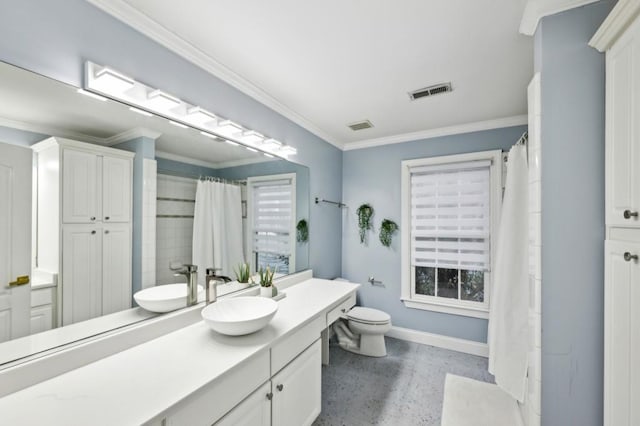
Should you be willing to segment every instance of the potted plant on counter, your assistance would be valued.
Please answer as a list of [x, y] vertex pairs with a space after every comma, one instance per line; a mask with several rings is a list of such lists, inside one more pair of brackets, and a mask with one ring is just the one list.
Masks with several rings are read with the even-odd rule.
[[250, 272], [250, 265], [247, 263], [241, 263], [234, 269], [234, 273], [238, 282], [244, 284], [248, 284], [253, 282]]
[[264, 297], [272, 297], [277, 294], [277, 290], [273, 284], [273, 278], [275, 274], [275, 268], [272, 272], [269, 266], [267, 266], [266, 269], [260, 268], [258, 272], [259, 277], [260, 289], [260, 295]]

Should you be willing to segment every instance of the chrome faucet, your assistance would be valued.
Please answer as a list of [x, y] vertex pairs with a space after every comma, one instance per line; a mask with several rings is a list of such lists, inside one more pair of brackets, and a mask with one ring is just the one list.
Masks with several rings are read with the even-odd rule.
[[185, 264], [182, 269], [175, 273], [174, 272], [174, 276], [185, 276], [187, 279], [187, 285], [188, 289], [187, 296], [187, 306], [191, 306], [197, 304], [197, 298], [198, 294], [197, 285], [197, 265]]
[[217, 298], [217, 286], [224, 283], [228, 282], [229, 278], [224, 276], [218, 276], [215, 271], [220, 270], [219, 268], [207, 268], [206, 271], [205, 285], [206, 287], [206, 303], [207, 305], [211, 303], [216, 302]]

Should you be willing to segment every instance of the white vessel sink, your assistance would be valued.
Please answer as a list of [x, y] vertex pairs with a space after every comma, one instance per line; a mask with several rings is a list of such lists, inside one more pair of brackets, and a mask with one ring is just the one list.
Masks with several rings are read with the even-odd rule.
[[203, 309], [201, 315], [206, 324], [215, 331], [222, 334], [234, 336], [245, 335], [258, 331], [267, 325], [275, 314], [278, 308], [277, 302], [269, 298], [251, 296], [249, 297], [239, 297], [223, 299], [209, 305]]
[[[162, 313], [167, 312], [186, 307], [187, 305], [187, 295], [188, 289], [186, 283], [179, 283], [177, 284], [169, 284], [152, 287], [139, 291], [134, 294], [134, 298], [138, 305], [148, 311]], [[204, 288], [198, 284], [198, 300], [202, 300], [204, 296]]]

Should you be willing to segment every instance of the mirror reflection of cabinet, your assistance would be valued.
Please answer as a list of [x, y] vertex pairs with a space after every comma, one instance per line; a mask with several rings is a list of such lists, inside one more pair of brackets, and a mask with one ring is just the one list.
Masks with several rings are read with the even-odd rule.
[[59, 138], [50, 138], [33, 146], [37, 156], [37, 243], [35, 268], [59, 274], [57, 293], [57, 318], [54, 325], [66, 325], [126, 309], [131, 307], [132, 231], [131, 222], [133, 153]]

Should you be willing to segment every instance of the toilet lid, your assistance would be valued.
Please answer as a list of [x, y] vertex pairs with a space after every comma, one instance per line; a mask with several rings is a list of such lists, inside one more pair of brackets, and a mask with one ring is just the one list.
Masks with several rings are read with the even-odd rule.
[[382, 311], [375, 309], [363, 307], [354, 307], [346, 314], [348, 318], [357, 321], [376, 324], [387, 323], [390, 321], [390, 316], [386, 313]]

